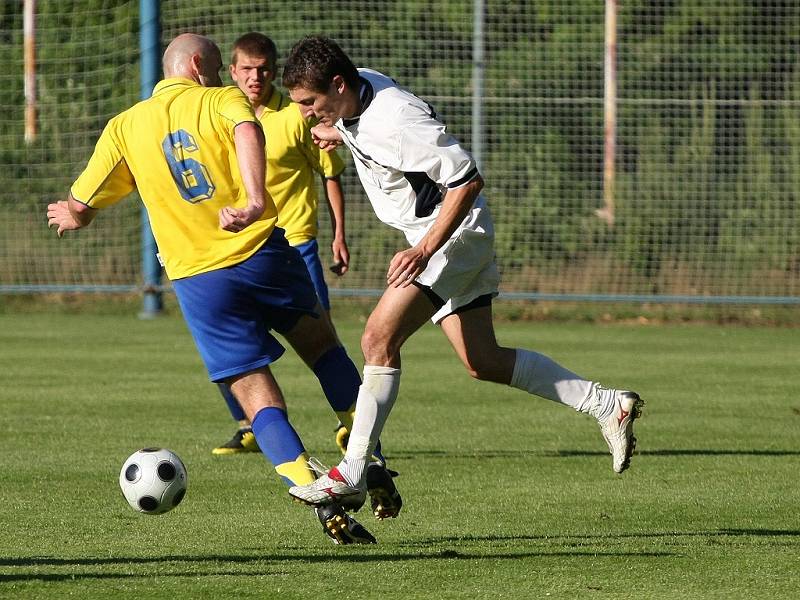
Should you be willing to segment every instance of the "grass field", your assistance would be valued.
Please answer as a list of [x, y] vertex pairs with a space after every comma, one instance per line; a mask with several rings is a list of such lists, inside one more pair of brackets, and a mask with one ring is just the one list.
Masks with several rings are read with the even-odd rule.
[[[184, 324], [175, 315], [144, 323], [132, 316], [0, 313], [0, 363], [3, 367], [0, 467], [0, 598], [400, 598], [796, 598], [800, 590], [800, 485], [800, 330], [688, 325], [649, 326], [511, 322], [497, 327], [501, 343], [539, 349], [588, 377], [638, 390], [648, 402], [637, 426], [640, 447], [629, 472], [616, 476], [596, 425], [590, 418], [515, 390], [469, 380], [434, 326], [425, 327], [406, 347], [400, 399], [384, 434], [384, 445], [406, 503], [399, 519], [379, 524], [364, 510], [358, 516], [379, 539], [378, 546], [333, 547], [308, 509], [289, 502], [284, 487], [260, 455], [214, 458], [209, 450], [234, 430], [215, 388], [209, 384]], [[118, 469], [132, 450], [151, 445], [168, 446], [181, 456], [189, 469], [189, 493], [176, 511], [155, 517], [137, 515], [126, 505], [117, 486]], [[335, 423], [311, 375], [289, 354], [275, 366], [294, 421], [310, 451], [328, 463], [338, 460], [331, 435]], [[362, 323], [339, 314], [339, 331], [355, 356]]]

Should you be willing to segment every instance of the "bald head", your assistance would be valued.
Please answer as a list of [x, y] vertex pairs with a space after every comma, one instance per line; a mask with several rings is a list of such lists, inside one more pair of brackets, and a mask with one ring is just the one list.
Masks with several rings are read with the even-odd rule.
[[207, 87], [221, 86], [221, 80], [219, 74], [222, 64], [221, 53], [216, 44], [209, 38], [196, 34], [186, 33], [178, 36], [168, 45], [163, 56], [163, 69], [165, 78], [176, 77], [182, 77], [190, 79]]

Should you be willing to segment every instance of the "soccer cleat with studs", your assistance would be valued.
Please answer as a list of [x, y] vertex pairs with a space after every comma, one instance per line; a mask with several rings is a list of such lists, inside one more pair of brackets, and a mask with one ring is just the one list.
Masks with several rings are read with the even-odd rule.
[[225, 455], [245, 453], [256, 453], [261, 451], [251, 428], [247, 427], [245, 428], [240, 428], [228, 442], [212, 450], [212, 455]]
[[306, 485], [289, 487], [289, 495], [295, 500], [308, 505], [319, 507], [334, 504], [340, 504], [345, 510], [356, 511], [364, 504], [366, 497], [366, 490], [349, 485], [335, 466], [326, 473], [320, 475], [318, 479]]
[[392, 479], [397, 476], [397, 472], [391, 471], [379, 463], [373, 462], [368, 465], [366, 476], [367, 492], [370, 496], [372, 512], [377, 519], [397, 518], [402, 506], [402, 499]]
[[613, 470], [619, 474], [626, 470], [630, 465], [630, 460], [636, 445], [636, 439], [633, 433], [634, 420], [641, 416], [644, 402], [637, 393], [629, 391], [618, 391], [614, 391], [614, 409], [611, 415], [603, 420], [599, 420], [600, 428], [613, 459]]
[[346, 513], [342, 507], [336, 504], [316, 507], [315, 512], [323, 527], [323, 531], [336, 545], [367, 544], [377, 544], [375, 537], [362, 525]]

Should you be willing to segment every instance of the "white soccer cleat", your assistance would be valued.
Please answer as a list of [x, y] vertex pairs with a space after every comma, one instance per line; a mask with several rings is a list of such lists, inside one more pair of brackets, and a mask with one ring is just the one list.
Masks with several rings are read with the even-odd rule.
[[617, 473], [621, 473], [629, 467], [631, 456], [635, 448], [636, 440], [633, 434], [633, 423], [635, 419], [640, 417], [644, 402], [637, 393], [629, 391], [615, 391], [614, 404], [614, 410], [610, 416], [599, 422], [600, 427], [613, 458], [613, 470]]
[[364, 503], [366, 498], [366, 490], [349, 485], [335, 466], [327, 474], [323, 474], [312, 483], [301, 486], [293, 486], [289, 488], [289, 495], [294, 499], [302, 503], [316, 507], [339, 504], [347, 510], [357, 511]]

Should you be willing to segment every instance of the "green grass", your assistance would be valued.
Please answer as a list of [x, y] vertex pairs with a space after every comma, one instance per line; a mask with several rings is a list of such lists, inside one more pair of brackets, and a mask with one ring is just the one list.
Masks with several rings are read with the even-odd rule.
[[[428, 325], [406, 345], [400, 398], [382, 439], [406, 502], [399, 519], [379, 524], [364, 510], [358, 516], [380, 540], [378, 546], [336, 547], [327, 541], [309, 510], [289, 501], [284, 487], [261, 456], [213, 457], [209, 450], [234, 431], [225, 407], [206, 376], [183, 322], [175, 315], [144, 323], [129, 315], [0, 313], [0, 364], [4, 365], [0, 428], [0, 598], [413, 598], [796, 598], [800, 539], [798, 515], [800, 459], [799, 337], [797, 329], [684, 325], [645, 326], [514, 322], [497, 327], [500, 342], [540, 350], [586, 376], [640, 391], [647, 401], [644, 418], [636, 425], [640, 451], [624, 476], [615, 476], [598, 430], [592, 419], [513, 389], [469, 380], [437, 329]], [[190, 483], [187, 499], [173, 512], [153, 518], [130, 511], [117, 488], [118, 470], [131, 451], [152, 444], [176, 450], [188, 467]], [[275, 367], [294, 421], [310, 451], [328, 463], [336, 460], [332, 418], [313, 378], [289, 352]], [[339, 314], [341, 336], [356, 356], [361, 323]]]

